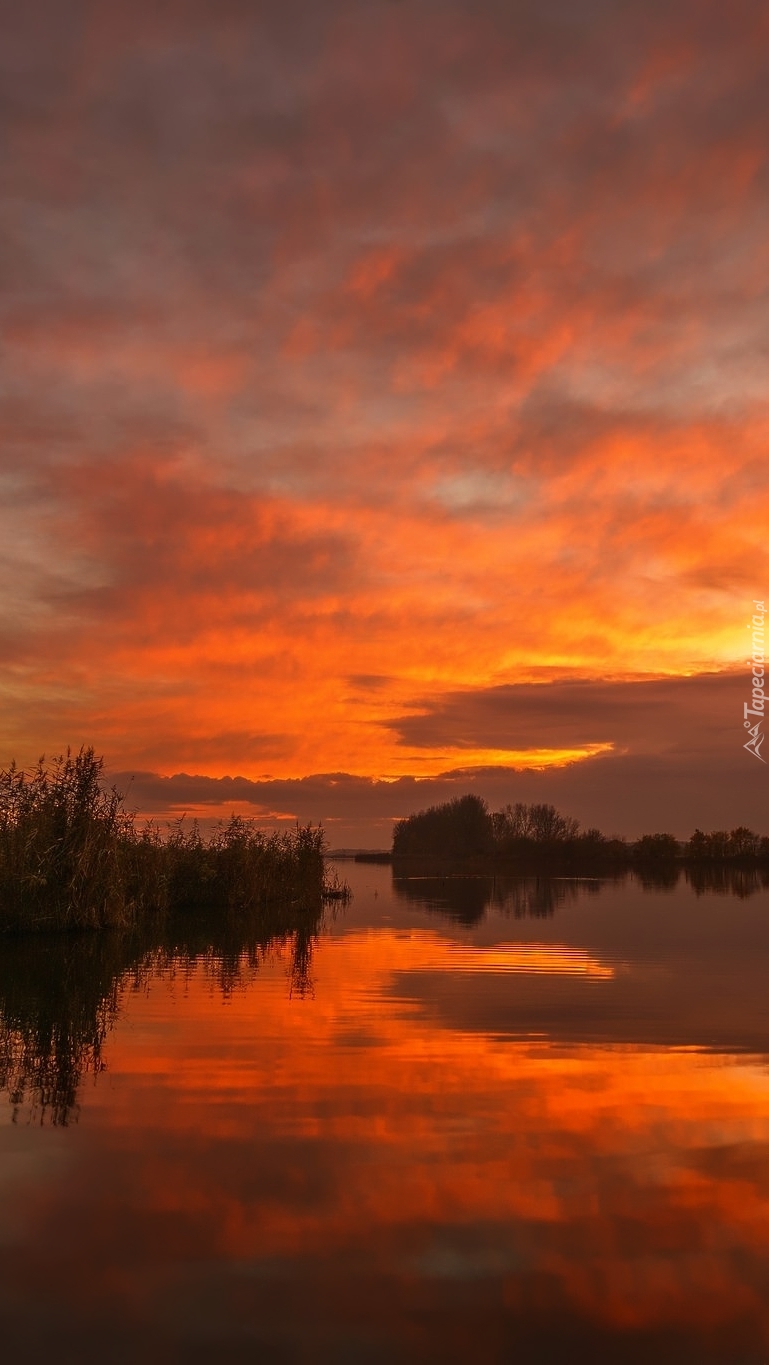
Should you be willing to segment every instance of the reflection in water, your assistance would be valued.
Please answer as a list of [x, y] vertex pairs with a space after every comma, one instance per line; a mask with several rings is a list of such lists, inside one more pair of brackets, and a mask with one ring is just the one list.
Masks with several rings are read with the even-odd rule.
[[110, 935], [91, 934], [74, 936], [30, 937], [3, 942], [0, 958], [0, 1088], [7, 1091], [15, 1116], [22, 1105], [28, 1105], [36, 1118], [65, 1124], [75, 1110], [78, 1088], [85, 1073], [101, 1070], [103, 1042], [118, 1010], [118, 979], [127, 964], [124, 943]]
[[[0, 1005], [9, 1033], [26, 1037], [25, 1083], [60, 1121], [72, 1113], [78, 1075], [94, 1070], [76, 1127], [0, 1125], [0, 1315], [8, 1358], [92, 1362], [282, 1361], [309, 1365], [596, 1361], [644, 1365], [762, 1365], [769, 1352], [769, 1073], [765, 986], [769, 956], [769, 900], [695, 896], [685, 879], [666, 894], [648, 894], [635, 882], [483, 885], [486, 915], [462, 923], [467, 887], [392, 888], [389, 867], [351, 869], [359, 889], [350, 914], [326, 925], [263, 925], [251, 934], [205, 928], [152, 943], [100, 938], [3, 944]], [[61, 1061], [52, 1081], [39, 1062]]]
[[515, 918], [545, 918], [553, 915], [558, 907], [583, 895], [596, 895], [602, 883], [594, 879], [556, 878], [534, 876], [516, 878], [508, 877], [445, 875], [416, 876], [394, 876], [392, 885], [396, 896], [404, 900], [428, 906], [467, 926], [479, 923], [488, 909], [492, 908]]
[[711, 893], [730, 895], [745, 899], [769, 888], [769, 869], [723, 864], [693, 864], [685, 866], [662, 862], [638, 867], [632, 874], [625, 872], [613, 877], [570, 877], [436, 874], [433, 870], [417, 876], [411, 870], [408, 876], [394, 874], [392, 884], [397, 898], [430, 907], [468, 927], [479, 923], [490, 908], [516, 918], [542, 918], [554, 915], [557, 909], [584, 896], [596, 896], [603, 887], [634, 882], [651, 891], [672, 891], [682, 883], [690, 885], [697, 895]]
[[667, 864], [663, 862], [655, 866], [641, 863], [635, 870], [634, 875], [641, 885], [648, 890], [673, 890], [685, 874], [675, 863]]
[[635, 869], [633, 875], [644, 888], [652, 890], [672, 890], [682, 881], [689, 885], [698, 895], [711, 893], [728, 895], [746, 899], [769, 888], [769, 868], [757, 866], [741, 866], [737, 863], [719, 862], [686, 863], [682, 866], [661, 861], [656, 864], [639, 864]]
[[686, 878], [696, 894], [716, 893], [746, 899], [769, 887], [769, 869], [764, 867], [742, 867], [725, 863], [708, 865], [704, 863], [686, 867]]
[[267, 955], [280, 948], [289, 952], [290, 991], [300, 997], [312, 991], [312, 944], [320, 928], [321, 914], [277, 906], [252, 917], [224, 918], [219, 922], [186, 918], [180, 926], [166, 925], [161, 932], [125, 933], [111, 932], [7, 938], [0, 953], [0, 1089], [7, 1092], [16, 1119], [23, 1107], [34, 1121], [65, 1125], [77, 1115], [77, 1093], [83, 1077], [103, 1070], [103, 1050], [107, 1033], [114, 1024], [126, 992], [144, 990], [152, 980], [167, 975], [183, 977], [199, 965], [225, 998], [254, 975]]
[[[290, 994], [299, 998], [313, 992], [312, 951], [321, 924], [318, 914], [279, 906], [251, 921], [224, 917], [221, 921], [187, 920], [158, 932], [37, 936], [5, 939], [0, 957], [0, 1089], [6, 1092], [17, 1118], [23, 1108], [35, 1121], [66, 1125], [77, 1113], [77, 1092], [83, 1077], [102, 1071], [104, 1042], [128, 990], [139, 991], [164, 974], [182, 977], [199, 964], [224, 998], [254, 975], [267, 955], [279, 948], [289, 953]], [[396, 901], [427, 909], [468, 928], [480, 924], [489, 911], [512, 919], [551, 919], [559, 910], [633, 880], [623, 877], [612, 879], [427, 875], [391, 878]], [[766, 871], [722, 866], [647, 870], [635, 876], [644, 890], [671, 890], [687, 882], [698, 896], [713, 893], [747, 899], [769, 883]], [[518, 952], [502, 943], [493, 959], [498, 970], [536, 971], [536, 944]], [[538, 987], [538, 1001], [520, 1001], [537, 1031], [554, 1002]], [[454, 974], [471, 961], [475, 972], [484, 969], [478, 952], [470, 958], [455, 951], [450, 957]], [[432, 965], [413, 950], [408, 967], [412, 983]], [[559, 949], [563, 962], [578, 971], [583, 949]], [[613, 968], [602, 967], [591, 974], [615, 975]], [[555, 978], [564, 972], [551, 965], [545, 970]], [[632, 998], [632, 982], [623, 986], [627, 1000]], [[485, 992], [489, 1008], [494, 993]], [[508, 1028], [513, 1019], [508, 1005]]]

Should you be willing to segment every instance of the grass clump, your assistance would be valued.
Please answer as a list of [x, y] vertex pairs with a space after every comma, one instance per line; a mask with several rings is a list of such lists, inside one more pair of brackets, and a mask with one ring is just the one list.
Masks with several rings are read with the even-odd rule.
[[206, 840], [196, 825], [176, 824], [165, 839], [154, 825], [138, 829], [116, 788], [104, 789], [102, 760], [88, 746], [73, 755], [69, 750], [48, 769], [42, 759], [31, 775], [13, 765], [0, 772], [0, 929], [74, 929], [130, 926], [154, 917], [198, 910], [243, 913], [277, 902], [318, 904], [327, 894], [339, 894], [327, 881], [322, 829], [302, 826], [289, 833], [266, 834], [247, 821], [235, 816]]
[[253, 826], [250, 821], [235, 816], [221, 826], [206, 840], [195, 823], [186, 828], [182, 820], [174, 826], [161, 848], [167, 884], [168, 900], [174, 910], [205, 911], [218, 908], [247, 913], [278, 900], [293, 903], [327, 892], [324, 854], [325, 840], [321, 828], [297, 826], [293, 831], [268, 835]]

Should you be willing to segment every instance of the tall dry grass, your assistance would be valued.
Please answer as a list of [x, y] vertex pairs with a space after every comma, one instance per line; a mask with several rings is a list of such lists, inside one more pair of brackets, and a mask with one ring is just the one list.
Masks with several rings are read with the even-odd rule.
[[195, 824], [177, 823], [165, 838], [153, 825], [139, 829], [116, 789], [104, 789], [103, 762], [89, 746], [74, 755], [69, 751], [48, 768], [42, 760], [30, 775], [12, 765], [0, 773], [0, 929], [63, 929], [130, 926], [150, 917], [194, 911], [246, 912], [277, 902], [315, 904], [331, 891], [324, 863], [324, 836], [321, 828], [299, 827], [288, 833], [266, 834], [247, 821], [235, 816], [206, 839]]

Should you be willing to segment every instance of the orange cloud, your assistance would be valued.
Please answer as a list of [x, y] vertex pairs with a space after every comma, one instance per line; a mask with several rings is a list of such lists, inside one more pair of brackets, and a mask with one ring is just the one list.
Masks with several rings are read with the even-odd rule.
[[[106, 750], [114, 767], [173, 771], [199, 754], [199, 773], [289, 778], [329, 770], [376, 776], [437, 773], [458, 764], [557, 765], [596, 753], [587, 731], [569, 746], [511, 745], [502, 731], [483, 745], [404, 750], [387, 726], [418, 699], [544, 677], [675, 677], [734, 667], [742, 656], [742, 618], [760, 583], [767, 490], [762, 284], [765, 274], [762, 19], [755, 13], [669, 7], [615, 16], [606, 42], [586, 11], [574, 21], [452, 0], [433, 23], [404, 6], [355, 14], [342, 4], [300, 23], [200, 4], [182, 32], [178, 15], [83, 16], [81, 47], [18, 36], [31, 75], [8, 108], [9, 247], [15, 285], [3, 318], [4, 580], [9, 586], [0, 643], [9, 661], [9, 700], [0, 746], [24, 761], [83, 738]], [[375, 694], [348, 686], [351, 675], [385, 679]], [[32, 117], [54, 89], [57, 117]]]

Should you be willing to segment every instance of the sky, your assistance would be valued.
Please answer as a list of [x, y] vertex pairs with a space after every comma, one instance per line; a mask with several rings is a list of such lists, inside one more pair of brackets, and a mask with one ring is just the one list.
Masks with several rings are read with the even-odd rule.
[[581, 821], [618, 834], [766, 824], [768, 767], [743, 748], [751, 615], [766, 596], [769, 214], [769, 11], [752, 0], [280, 0], [0, 2], [0, 563], [0, 766], [92, 743], [133, 807], [156, 818], [250, 814], [268, 824], [323, 819], [332, 845], [387, 847], [394, 818], [471, 789], [491, 801], [550, 800]]

